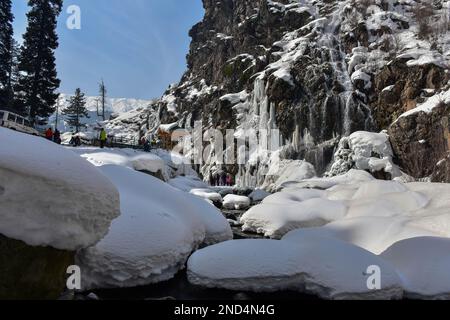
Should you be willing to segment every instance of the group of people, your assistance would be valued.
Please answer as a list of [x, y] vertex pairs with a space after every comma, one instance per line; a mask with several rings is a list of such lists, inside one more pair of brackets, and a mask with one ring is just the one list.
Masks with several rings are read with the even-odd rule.
[[61, 138], [61, 134], [59, 130], [57, 129], [56, 128], [54, 132], [52, 129], [53, 128], [48, 128], [45, 133], [45, 136], [47, 140], [52, 141], [58, 144], [61, 144], [62, 142]]
[[234, 185], [234, 178], [231, 174], [224, 172], [218, 172], [220, 173], [210, 174], [209, 181], [209, 182], [211, 186], [228, 186], [230, 187]]

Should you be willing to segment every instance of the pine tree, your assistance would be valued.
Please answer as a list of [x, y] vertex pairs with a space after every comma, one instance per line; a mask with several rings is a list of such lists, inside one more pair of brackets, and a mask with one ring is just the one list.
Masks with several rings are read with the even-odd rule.
[[0, 3], [0, 107], [12, 107], [13, 93], [11, 77], [12, 79], [13, 63], [13, 46], [14, 42], [13, 35], [13, 28], [12, 24], [14, 17], [11, 9], [12, 7], [11, 0], [1, 0]]
[[105, 121], [105, 112], [106, 100], [106, 96], [107, 92], [106, 88], [103, 79], [99, 85], [99, 92], [102, 111], [100, 112], [97, 107], [97, 115], [98, 117], [102, 117], [102, 120]]
[[86, 104], [85, 94], [81, 92], [80, 88], [77, 88], [74, 96], [69, 99], [68, 98], [69, 106], [61, 113], [67, 117], [68, 125], [76, 129], [77, 134], [80, 128], [84, 128], [86, 126], [81, 121], [82, 118], [89, 118], [88, 111], [85, 106]]
[[59, 87], [60, 81], [57, 76], [54, 53], [58, 46], [58, 37], [56, 33], [57, 19], [62, 9], [62, 0], [29, 0], [28, 4], [31, 8], [27, 15], [28, 21], [28, 26], [24, 36], [24, 42], [21, 48], [21, 53], [19, 59], [19, 68], [20, 76], [16, 90], [19, 102], [28, 111], [30, 118], [34, 121], [37, 117], [46, 118], [54, 112], [54, 106], [58, 97], [56, 91]]

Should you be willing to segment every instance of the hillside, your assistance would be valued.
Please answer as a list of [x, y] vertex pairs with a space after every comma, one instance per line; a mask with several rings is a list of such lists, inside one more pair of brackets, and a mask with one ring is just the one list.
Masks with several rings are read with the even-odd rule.
[[[248, 130], [280, 129], [284, 149], [281, 158], [304, 159], [313, 164], [319, 175], [329, 171], [333, 162], [342, 161], [342, 154], [336, 155], [340, 140], [357, 131], [378, 132], [388, 130], [393, 151], [392, 158], [404, 173], [416, 179], [431, 179], [435, 181], [450, 181], [449, 132], [448, 64], [450, 58], [449, 1], [414, 0], [354, 0], [332, 1], [306, 0], [238, 0], [203, 0], [205, 13], [203, 21], [194, 26], [190, 32], [192, 39], [188, 60], [188, 69], [178, 85], [172, 86], [155, 105], [155, 120], [145, 126], [151, 130], [158, 123], [178, 123], [183, 127], [192, 127], [195, 121], [202, 120], [205, 128]], [[259, 172], [271, 164], [267, 157], [243, 167], [236, 166], [227, 169], [240, 174], [242, 184], [262, 184], [264, 174]], [[218, 167], [213, 164], [200, 169], [205, 176]], [[355, 167], [354, 159], [345, 159], [347, 165], [338, 172]], [[245, 177], [249, 171], [257, 174], [251, 182]], [[395, 178], [388, 172], [381, 172], [380, 176]]]

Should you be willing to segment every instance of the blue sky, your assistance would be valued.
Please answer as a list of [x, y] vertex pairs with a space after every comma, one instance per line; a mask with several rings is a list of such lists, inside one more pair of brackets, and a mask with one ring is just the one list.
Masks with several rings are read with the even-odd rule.
[[[186, 56], [188, 52], [190, 40], [188, 32], [193, 25], [201, 20], [204, 13], [201, 0], [65, 0], [63, 12], [59, 18], [58, 31], [60, 46], [56, 51], [58, 73], [61, 80], [60, 93], [73, 93], [78, 86], [88, 95], [97, 95], [99, 82], [103, 78], [108, 90], [108, 96], [148, 99], [159, 97], [171, 83], [178, 82], [186, 67]], [[15, 19], [14, 25], [17, 40], [21, 41], [22, 35], [26, 28], [27, 0], [12, 0]], [[81, 30], [69, 30], [66, 26], [66, 21], [69, 15], [66, 11], [69, 5], [78, 5], [81, 10]]]

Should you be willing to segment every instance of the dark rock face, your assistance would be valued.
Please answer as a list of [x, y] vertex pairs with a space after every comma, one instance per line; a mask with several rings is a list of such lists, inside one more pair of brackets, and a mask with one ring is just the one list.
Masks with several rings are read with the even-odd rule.
[[440, 183], [450, 183], [450, 151], [447, 155], [447, 157], [437, 163], [436, 167], [431, 177], [431, 181], [433, 182]]
[[[391, 64], [386, 66], [379, 72], [375, 75], [375, 97], [379, 98], [374, 103], [373, 114], [380, 128], [386, 128], [405, 112], [415, 108], [419, 102], [423, 102], [427, 95], [424, 89], [430, 89], [439, 90], [449, 81], [449, 76], [444, 69], [433, 64], [410, 67], [406, 66], [406, 61], [402, 60], [398, 60]], [[382, 90], [391, 86], [391, 90]]]
[[[337, 136], [345, 135], [358, 130], [371, 130], [377, 128], [370, 117], [370, 109], [365, 105], [363, 96], [356, 93], [348, 76], [345, 58], [345, 51], [351, 51], [351, 47], [342, 48], [339, 30], [329, 31], [331, 36], [322, 38], [322, 33], [314, 31], [309, 27], [299, 29], [316, 19], [309, 10], [304, 10], [300, 4], [291, 4], [287, 10], [282, 4], [289, 4], [290, 0], [280, 0], [270, 4], [267, 0], [204, 0], [205, 15], [203, 21], [194, 26], [190, 32], [192, 39], [188, 61], [188, 69], [178, 86], [170, 89], [166, 94], [174, 96], [177, 107], [177, 115], [165, 110], [163, 101], [160, 116], [163, 124], [179, 120], [181, 125], [186, 127], [193, 126], [194, 121], [202, 120], [205, 127], [213, 127], [220, 130], [237, 128], [237, 115], [230, 105], [219, 100], [222, 95], [244, 91], [253, 92], [255, 78], [263, 71], [269, 103], [275, 104], [276, 124], [285, 140], [292, 140], [296, 128], [301, 128], [298, 138], [303, 139], [307, 136], [314, 141], [314, 146], [302, 146], [297, 156], [304, 156], [320, 167], [318, 171], [323, 172], [330, 161], [333, 153]], [[294, 38], [306, 37], [310, 38], [305, 45], [303, 54], [296, 57], [289, 70], [292, 84], [273, 75], [274, 71], [266, 70], [270, 64], [280, 59], [280, 55], [284, 54], [283, 41], [292, 32]], [[326, 1], [318, 5], [322, 15], [326, 16], [332, 13], [336, 3]], [[362, 28], [358, 38], [368, 38], [366, 30]], [[328, 144], [326, 148], [317, 147], [324, 143]], [[192, 96], [192, 91], [204, 93]]]
[[67, 277], [66, 272], [69, 265], [74, 265], [74, 252], [64, 251], [46, 247], [31, 247], [20, 241], [10, 239], [0, 235], [0, 300], [57, 300], [64, 290]]
[[[398, 159], [399, 164], [404, 171], [416, 178], [424, 178], [432, 176], [434, 181], [445, 182], [450, 182], [448, 175], [448, 153], [450, 150], [450, 105], [441, 104], [435, 108], [431, 113], [418, 112], [407, 117], [402, 117], [390, 127], [389, 133], [394, 151]], [[436, 165], [442, 161], [439, 166]]]
[[[417, 178], [430, 176], [439, 160], [443, 159], [446, 151], [439, 115], [432, 116], [424, 115], [402, 120], [390, 126], [403, 113], [412, 109], [443, 88], [450, 79], [449, 71], [434, 64], [408, 64], [412, 57], [399, 57], [403, 50], [396, 37], [399, 30], [415, 31], [410, 28], [415, 21], [406, 12], [411, 12], [415, 4], [407, 3], [391, 4], [387, 1], [376, 1], [378, 14], [368, 7], [375, 4], [371, 1], [345, 1], [235, 0], [203, 0], [205, 15], [203, 21], [194, 26], [190, 32], [192, 40], [188, 57], [188, 69], [178, 85], [169, 89], [158, 103], [159, 117], [162, 123], [178, 122], [183, 127], [192, 127], [195, 121], [202, 120], [204, 128], [234, 129], [242, 124], [242, 114], [234, 108], [235, 104], [221, 99], [224, 95], [245, 92], [249, 97], [246, 103], [251, 104], [256, 91], [256, 81], [262, 79], [269, 106], [274, 108], [275, 124], [287, 145], [297, 143], [288, 157], [295, 159], [304, 159], [313, 164], [320, 175], [327, 171], [340, 138], [357, 131], [379, 131], [390, 128], [390, 132], [399, 163], [406, 172]], [[277, 74], [280, 64], [285, 64], [284, 77]], [[166, 99], [169, 95], [175, 107], [169, 108]], [[238, 168], [228, 168], [229, 172], [236, 172]], [[413, 160], [415, 151], [420, 155]]]

